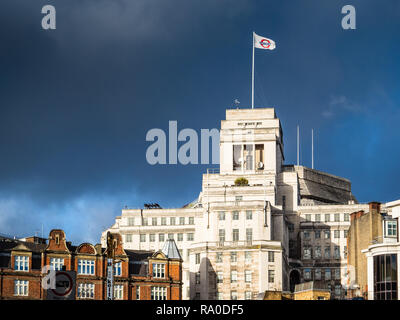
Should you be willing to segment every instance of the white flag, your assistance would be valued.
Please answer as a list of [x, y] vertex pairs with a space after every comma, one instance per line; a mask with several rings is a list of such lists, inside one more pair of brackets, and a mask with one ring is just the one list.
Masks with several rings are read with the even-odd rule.
[[256, 48], [270, 50], [274, 50], [276, 47], [276, 45], [274, 41], [270, 39], [260, 36], [253, 32], [254, 46]]

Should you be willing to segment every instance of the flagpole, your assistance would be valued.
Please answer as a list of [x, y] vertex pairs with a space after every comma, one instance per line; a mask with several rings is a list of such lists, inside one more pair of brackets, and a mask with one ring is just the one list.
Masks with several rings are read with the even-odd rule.
[[254, 30], [253, 32], [252, 49], [252, 109], [254, 109]]

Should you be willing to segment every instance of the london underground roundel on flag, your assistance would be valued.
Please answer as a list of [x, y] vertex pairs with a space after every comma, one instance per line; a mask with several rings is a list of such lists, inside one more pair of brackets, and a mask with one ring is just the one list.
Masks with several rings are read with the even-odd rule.
[[271, 46], [271, 42], [267, 39], [263, 38], [265, 39], [263, 39], [259, 42], [262, 47], [267, 49]]

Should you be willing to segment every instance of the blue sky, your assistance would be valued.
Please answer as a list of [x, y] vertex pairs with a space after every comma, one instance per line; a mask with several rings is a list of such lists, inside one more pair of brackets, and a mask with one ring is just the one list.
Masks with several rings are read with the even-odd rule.
[[[198, 196], [201, 186], [201, 177], [208, 165], [178, 165], [152, 166], [146, 163], [145, 153], [149, 143], [145, 141], [146, 132], [153, 128], [168, 129], [168, 120], [178, 120], [178, 129], [219, 128], [227, 107], [231, 107], [235, 98], [240, 99], [242, 108], [250, 106], [251, 68], [251, 31], [276, 40], [277, 49], [273, 51], [256, 50], [256, 107], [275, 107], [283, 127], [286, 164], [296, 162], [296, 125], [301, 127], [301, 164], [311, 166], [311, 128], [315, 129], [315, 168], [351, 179], [354, 194], [360, 202], [394, 200], [399, 198], [397, 183], [399, 179], [400, 135], [398, 129], [400, 121], [400, 60], [400, 1], [386, 0], [384, 7], [381, 2], [369, 0], [336, 1], [300, 0], [286, 1], [196, 0], [87, 0], [83, 1], [27, 0], [1, 0], [0, 9], [0, 233], [24, 236], [40, 231], [43, 223], [45, 235], [53, 228], [63, 228], [73, 242], [98, 242], [103, 229], [111, 225], [123, 206], [141, 207], [148, 202], [157, 202], [164, 207], [182, 206]], [[46, 31], [41, 28], [41, 7], [47, 4], [53, 4], [57, 11], [57, 29]], [[357, 30], [341, 29], [341, 7], [347, 4], [355, 5], [357, 17]]]

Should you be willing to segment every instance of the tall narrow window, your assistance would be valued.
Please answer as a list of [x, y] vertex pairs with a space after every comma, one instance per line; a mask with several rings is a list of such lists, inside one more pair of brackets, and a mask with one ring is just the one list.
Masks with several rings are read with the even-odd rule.
[[254, 159], [254, 155], [253, 145], [247, 144], [245, 145], [244, 146], [244, 151], [245, 169], [248, 170], [253, 170], [254, 168], [254, 163], [253, 165]]
[[233, 148], [233, 169], [234, 171], [238, 171], [242, 170], [242, 165], [243, 161], [242, 154], [242, 146], [240, 145], [234, 145]]
[[256, 169], [259, 170], [264, 170], [264, 145], [262, 144], [256, 144], [255, 147], [255, 159]]

